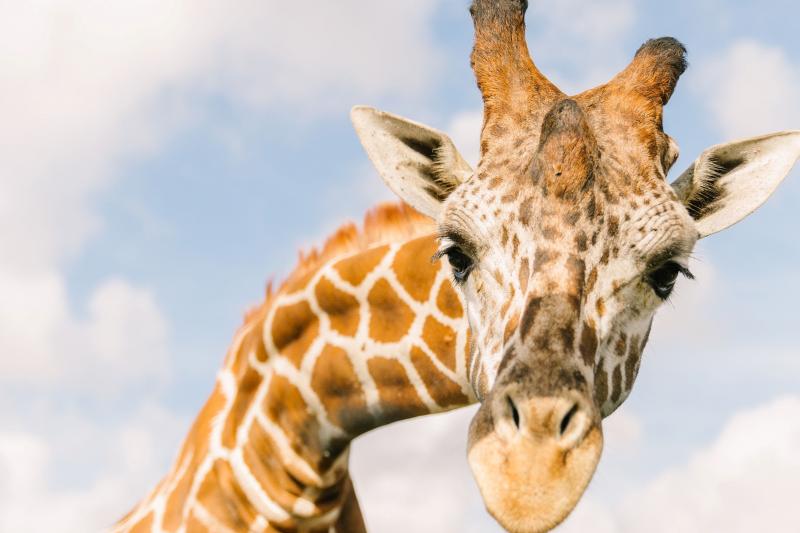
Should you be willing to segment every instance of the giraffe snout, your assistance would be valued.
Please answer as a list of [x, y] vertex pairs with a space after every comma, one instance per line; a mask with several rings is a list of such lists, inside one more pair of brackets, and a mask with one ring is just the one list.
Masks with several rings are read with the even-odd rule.
[[507, 531], [514, 533], [538, 533], [551, 530], [571, 512], [591, 479], [601, 455], [603, 440], [599, 413], [583, 387], [552, 390], [546, 392], [523, 386], [519, 383], [499, 384], [492, 390], [475, 416], [470, 428], [468, 451], [469, 463], [488, 510]]

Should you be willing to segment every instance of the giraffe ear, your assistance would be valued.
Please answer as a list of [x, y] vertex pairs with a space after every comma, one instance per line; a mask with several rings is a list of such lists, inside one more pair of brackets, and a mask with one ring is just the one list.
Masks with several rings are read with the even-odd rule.
[[385, 183], [403, 200], [420, 212], [433, 218], [437, 218], [443, 202], [453, 190], [471, 176], [473, 171], [460, 154], [448, 136], [432, 128], [395, 115], [364, 106], [355, 106], [351, 112], [351, 119], [362, 144]]
[[708, 149], [672, 184], [673, 189], [694, 219], [701, 238], [725, 229], [745, 218], [764, 203], [787, 175], [800, 156], [800, 131], [786, 131], [715, 146]]

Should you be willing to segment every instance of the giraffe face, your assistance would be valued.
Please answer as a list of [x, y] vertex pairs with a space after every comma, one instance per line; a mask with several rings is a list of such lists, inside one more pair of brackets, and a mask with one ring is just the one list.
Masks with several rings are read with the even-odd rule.
[[709, 148], [673, 184], [667, 184], [666, 175], [678, 156], [677, 144], [662, 131], [662, 112], [686, 66], [684, 46], [670, 38], [650, 40], [640, 48], [631, 64], [609, 83], [569, 98], [543, 77], [530, 60], [524, 38], [523, 12], [527, 3], [519, 0], [474, 0], [472, 10], [477, 35], [471, 61], [485, 102], [479, 167], [473, 172], [458, 154], [449, 138], [434, 129], [367, 108], [355, 108], [352, 118], [364, 146], [387, 184], [411, 206], [439, 221], [440, 256], [450, 261], [455, 283], [464, 296], [474, 344], [468, 376], [482, 404], [469, 429], [469, 462], [489, 512], [511, 532], [546, 532], [569, 515], [591, 479], [602, 450], [601, 420], [623, 402], [633, 384], [655, 311], [669, 295], [679, 274], [690, 276], [686, 263], [696, 241], [740, 221], [767, 199], [800, 156], [800, 132], [784, 132]]
[[[563, 100], [544, 117], [540, 135], [532, 138], [530, 151], [498, 148], [482, 160], [477, 172], [452, 192], [444, 204], [439, 222], [440, 254], [451, 263], [455, 283], [464, 294], [474, 341], [469, 376], [478, 398], [485, 399], [494, 388], [528, 389], [525, 393], [543, 397], [567, 389], [579, 391], [600, 416], [608, 415], [626, 399], [635, 378], [653, 315], [670, 293], [678, 275], [688, 273], [688, 257], [699, 235], [693, 221], [663, 177], [676, 156], [676, 147], [665, 135], [655, 158], [646, 162], [647, 150], [628, 143], [621, 146], [592, 132], [592, 119], [575, 100]], [[643, 158], [634, 168], [620, 163]]]
[[[523, 472], [546, 481], [550, 476], [536, 465], [553, 460], [566, 467], [543, 484], [566, 500], [576, 495], [575, 487], [587, 482], [601, 449], [600, 420], [623, 402], [633, 384], [654, 313], [671, 291], [678, 275], [687, 271], [688, 257], [699, 235], [693, 220], [663, 178], [677, 150], [665, 135], [653, 157], [643, 144], [621, 143], [596, 131], [592, 124], [609, 120], [608, 116], [594, 117], [576, 100], [564, 99], [545, 114], [539, 133], [516, 153], [496, 142], [490, 155], [483, 157], [477, 172], [449, 195], [440, 216], [441, 254], [449, 260], [466, 302], [474, 344], [470, 379], [483, 404], [470, 429], [470, 464], [484, 487], [500, 487]], [[509, 517], [508, 490], [483, 490], [486, 501]], [[548, 506], [525, 507], [525, 515], [548, 516]], [[509, 459], [499, 465], [494, 457]]]

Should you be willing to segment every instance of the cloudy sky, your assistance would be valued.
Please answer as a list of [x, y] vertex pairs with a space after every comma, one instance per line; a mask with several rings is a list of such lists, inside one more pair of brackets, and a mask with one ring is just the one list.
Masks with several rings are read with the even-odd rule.
[[[299, 248], [315, 243], [345, 219], [359, 219], [372, 203], [391, 198], [369, 165], [348, 123], [351, 105], [369, 103], [448, 130], [469, 160], [476, 156], [481, 103], [467, 62], [472, 35], [466, 0], [279, 2], [275, 0], [130, 2], [40, 0], [2, 3], [0, 21], [0, 469], [0, 532], [97, 531], [127, 511], [166, 470], [188, 425], [208, 394], [226, 348], [247, 307], [260, 300], [266, 280], [289, 272]], [[800, 259], [800, 169], [796, 169], [761, 211], [696, 249], [695, 282], [684, 282], [659, 316], [633, 395], [606, 423], [606, 451], [590, 490], [561, 532], [794, 532], [800, 527], [800, 342], [797, 338]], [[671, 34], [688, 45], [691, 64], [666, 112], [666, 129], [683, 147], [676, 169], [683, 170], [706, 146], [740, 137], [800, 127], [800, 44], [796, 36], [799, 8], [790, 0], [683, 0], [532, 0], [528, 18], [529, 41], [537, 64], [568, 92], [606, 81], [624, 65], [645, 38]], [[463, 457], [470, 410], [394, 425], [357, 441], [351, 465], [368, 524], [377, 532], [460, 532], [499, 531], [483, 509]]]

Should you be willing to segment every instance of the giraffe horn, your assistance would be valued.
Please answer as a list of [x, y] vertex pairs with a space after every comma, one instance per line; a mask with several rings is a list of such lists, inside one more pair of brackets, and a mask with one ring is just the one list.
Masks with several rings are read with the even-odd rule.
[[501, 122], [511, 116], [522, 117], [524, 122], [537, 123], [553, 104], [564, 97], [563, 93], [538, 70], [530, 56], [526, 42], [524, 17], [527, 9], [527, 0], [474, 0], [470, 9], [475, 29], [475, 41], [471, 56], [471, 63], [484, 103], [484, 133], [492, 122]]
[[639, 94], [659, 105], [666, 105], [675, 89], [678, 80], [688, 66], [686, 58], [686, 49], [682, 43], [670, 36], [648, 40], [639, 48], [630, 64], [609, 83], [613, 86], [622, 86], [628, 90]]

